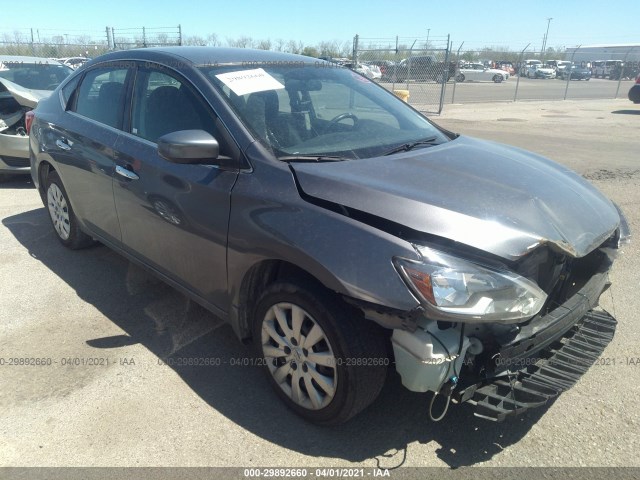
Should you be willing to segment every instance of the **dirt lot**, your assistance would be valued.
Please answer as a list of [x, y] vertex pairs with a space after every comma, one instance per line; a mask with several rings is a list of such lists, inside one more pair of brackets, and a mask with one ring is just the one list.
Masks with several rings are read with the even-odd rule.
[[[241, 364], [241, 359], [252, 357], [248, 348], [238, 343], [229, 327], [170, 288], [154, 280], [103, 246], [72, 253], [57, 243], [37, 193], [26, 179], [15, 179], [0, 186], [0, 263], [1, 267], [0, 340], [0, 466], [361, 466], [365, 467], [428, 466], [639, 466], [640, 426], [640, 329], [638, 325], [640, 270], [639, 241], [630, 244], [612, 273], [613, 288], [603, 296], [603, 306], [619, 319], [618, 330], [600, 365], [592, 367], [576, 386], [548, 407], [497, 425], [474, 418], [469, 407], [453, 407], [445, 421], [435, 424], [427, 420], [427, 397], [404, 390], [393, 374], [377, 403], [341, 428], [318, 428], [301, 421], [279, 402], [259, 369]], [[625, 99], [533, 103], [450, 105], [436, 121], [450, 130], [532, 149], [577, 170], [595, 184], [626, 211], [633, 233], [640, 229], [640, 157], [638, 153], [640, 110]], [[9, 365], [9, 359], [34, 358], [45, 365]], [[209, 366], [179, 365], [200, 358], [209, 359]]]

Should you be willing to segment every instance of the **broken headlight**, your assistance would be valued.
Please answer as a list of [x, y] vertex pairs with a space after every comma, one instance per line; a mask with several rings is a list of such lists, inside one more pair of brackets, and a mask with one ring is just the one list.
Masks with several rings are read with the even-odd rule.
[[415, 246], [422, 257], [422, 262], [417, 262], [399, 258], [395, 259], [396, 267], [412, 291], [416, 294], [433, 318], [448, 320], [494, 322], [524, 320], [536, 315], [544, 305], [547, 295], [534, 282], [511, 271], [484, 266], [422, 246]]

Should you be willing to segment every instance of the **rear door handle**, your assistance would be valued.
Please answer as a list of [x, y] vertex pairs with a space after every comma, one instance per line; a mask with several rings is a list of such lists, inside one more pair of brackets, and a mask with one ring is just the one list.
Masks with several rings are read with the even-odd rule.
[[61, 139], [57, 139], [55, 143], [57, 147], [63, 150], [67, 151], [71, 150], [71, 146], [67, 143], [66, 144], [66, 140]]
[[115, 170], [117, 174], [118, 174], [130, 180], [135, 180], [139, 179], [139, 176], [135, 173], [127, 168], [118, 165]]

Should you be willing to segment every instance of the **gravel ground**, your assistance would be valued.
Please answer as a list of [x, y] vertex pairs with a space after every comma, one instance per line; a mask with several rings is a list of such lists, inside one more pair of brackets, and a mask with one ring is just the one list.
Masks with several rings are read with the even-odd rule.
[[[155, 280], [103, 246], [77, 252], [66, 251], [56, 240], [38, 195], [26, 179], [15, 179], [0, 185], [0, 259], [2, 282], [0, 301], [0, 359], [36, 357], [52, 364], [37, 366], [0, 366], [0, 466], [251, 466], [316, 467], [320, 466], [413, 467], [639, 466], [640, 331], [638, 327], [640, 260], [638, 241], [628, 247], [612, 273], [613, 288], [602, 297], [602, 305], [619, 319], [617, 335], [604, 353], [605, 364], [592, 367], [576, 386], [547, 407], [499, 425], [474, 418], [468, 406], [454, 407], [443, 423], [428, 422], [426, 397], [403, 390], [396, 374], [391, 375], [379, 401], [346, 425], [338, 428], [319, 428], [301, 421], [279, 402], [258, 368], [233, 364], [235, 359], [252, 358], [249, 348], [237, 342], [230, 328], [171, 288]], [[640, 162], [637, 150], [640, 110], [625, 100], [449, 105], [435, 122], [457, 132], [520, 146], [545, 155], [580, 172], [623, 208], [633, 231], [638, 231], [640, 219]], [[209, 358], [212, 366], [179, 366], [180, 359]], [[175, 364], [162, 364], [167, 357]]]

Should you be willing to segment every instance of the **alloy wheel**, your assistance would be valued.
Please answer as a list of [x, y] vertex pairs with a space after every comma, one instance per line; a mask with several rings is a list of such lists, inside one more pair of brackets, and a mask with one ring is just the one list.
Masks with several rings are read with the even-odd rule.
[[327, 406], [335, 396], [338, 379], [336, 361], [330, 342], [322, 328], [310, 314], [300, 307], [294, 304], [282, 302], [275, 304], [268, 309], [263, 320], [261, 338], [262, 349], [269, 371], [278, 385], [293, 402], [302, 407], [311, 410], [319, 410]]
[[70, 233], [70, 220], [68, 204], [60, 188], [53, 182], [49, 187], [47, 193], [47, 203], [49, 212], [56, 232], [63, 241], [69, 239]]

